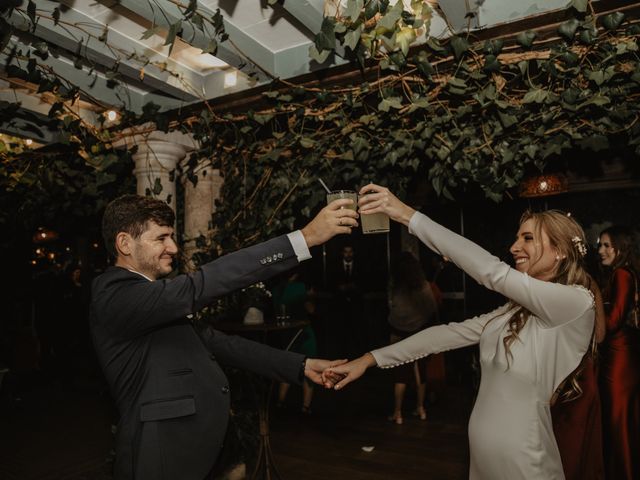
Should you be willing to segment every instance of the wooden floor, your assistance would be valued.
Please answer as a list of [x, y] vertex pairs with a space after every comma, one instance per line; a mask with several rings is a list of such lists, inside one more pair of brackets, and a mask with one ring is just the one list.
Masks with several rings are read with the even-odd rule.
[[[271, 409], [271, 445], [282, 480], [317, 480], [402, 479], [459, 480], [467, 478], [468, 452], [466, 427], [471, 399], [465, 388], [450, 386], [443, 397], [428, 409], [428, 419], [423, 421], [411, 416], [413, 392], [408, 392], [404, 425], [395, 425], [385, 418], [390, 412], [392, 397], [390, 378], [384, 371], [375, 370], [342, 392], [316, 390], [312, 415], [302, 415], [297, 409], [300, 399], [299, 389], [293, 388], [283, 409]], [[69, 390], [44, 382], [23, 393], [17, 403], [4, 398], [0, 407], [0, 480], [110, 480], [109, 451], [112, 447], [110, 428], [111, 406], [108, 397], [91, 388]], [[374, 447], [370, 454], [362, 450], [365, 445]]]
[[[450, 387], [439, 401], [428, 407], [428, 420], [422, 421], [410, 414], [415, 404], [413, 392], [408, 391], [403, 425], [397, 425], [387, 420], [392, 404], [392, 388], [386, 375], [374, 373], [354, 384], [342, 392], [317, 391], [312, 415], [308, 416], [300, 414], [290, 400], [286, 411], [276, 411], [271, 422], [271, 437], [276, 466], [283, 480], [379, 480], [397, 479], [416, 480], [460, 480], [468, 478], [468, 447], [467, 424], [471, 399], [460, 388]], [[374, 447], [371, 452], [364, 451], [362, 447]]]

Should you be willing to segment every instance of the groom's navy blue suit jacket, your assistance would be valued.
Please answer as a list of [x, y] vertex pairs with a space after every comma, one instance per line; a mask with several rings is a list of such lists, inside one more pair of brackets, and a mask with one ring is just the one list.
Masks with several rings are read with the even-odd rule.
[[203, 266], [197, 272], [151, 282], [141, 275], [119, 267], [111, 267], [93, 281], [90, 324], [93, 340], [100, 362], [121, 416], [117, 429], [115, 480], [202, 480], [212, 468], [221, 447], [227, 425], [229, 409], [229, 391], [228, 382], [218, 363], [245, 369], [283, 382], [300, 383], [301, 355], [276, 349], [235, 336], [227, 336], [217, 330], [201, 337], [186, 317], [210, 304], [215, 298], [273, 276], [299, 264], [288, 236], [281, 237], [229, 254]]

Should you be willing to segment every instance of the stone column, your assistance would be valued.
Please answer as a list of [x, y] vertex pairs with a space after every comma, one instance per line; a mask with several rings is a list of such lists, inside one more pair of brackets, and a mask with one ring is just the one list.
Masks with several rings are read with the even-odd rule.
[[134, 173], [137, 180], [137, 194], [145, 196], [152, 196], [168, 203], [175, 212], [176, 208], [175, 170], [178, 164], [185, 156], [187, 152], [186, 148], [182, 145], [171, 143], [161, 140], [148, 140], [138, 143], [138, 150], [132, 157], [135, 163]]
[[[213, 215], [215, 211], [215, 201], [220, 195], [222, 180], [219, 170], [211, 168], [210, 162], [203, 158], [193, 172], [198, 179], [195, 185], [188, 179], [184, 178], [185, 188], [185, 200], [184, 243], [185, 253], [188, 259], [200, 249], [197, 245], [197, 239], [203, 235], [208, 241], [213, 233]], [[210, 248], [209, 244], [206, 248]]]
[[220, 169], [213, 169], [212, 172], [212, 184], [213, 206], [213, 213], [216, 213], [215, 201], [221, 197], [221, 191], [224, 180], [220, 173]]
[[121, 132], [121, 138], [113, 143], [116, 148], [129, 148], [137, 147], [136, 153], [132, 155], [135, 165], [134, 173], [137, 180], [137, 193], [141, 195], [150, 195], [166, 202], [176, 211], [176, 167], [185, 157], [187, 153], [199, 148], [192, 135], [176, 131], [168, 133], [154, 130], [155, 126], [152, 122], [139, 126], [126, 129]]

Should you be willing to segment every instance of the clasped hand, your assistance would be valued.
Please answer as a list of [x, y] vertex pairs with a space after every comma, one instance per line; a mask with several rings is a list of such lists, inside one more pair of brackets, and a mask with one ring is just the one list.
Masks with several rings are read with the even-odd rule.
[[338, 391], [348, 384], [362, 376], [368, 368], [377, 364], [376, 360], [371, 353], [367, 353], [362, 356], [349, 362], [345, 360], [334, 361], [332, 366], [327, 366], [323, 371], [321, 375], [322, 384], [327, 388], [332, 388]]
[[350, 362], [345, 359], [335, 360], [332, 361], [319, 359], [307, 359], [305, 366], [305, 376], [315, 383], [322, 385], [326, 388], [331, 389], [339, 390], [364, 374], [367, 368], [376, 365], [375, 359], [371, 353], [366, 354]]

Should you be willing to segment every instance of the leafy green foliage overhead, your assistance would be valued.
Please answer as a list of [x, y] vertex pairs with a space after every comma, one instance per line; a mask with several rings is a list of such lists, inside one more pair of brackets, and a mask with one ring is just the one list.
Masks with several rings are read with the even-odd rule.
[[[524, 32], [512, 38], [473, 43], [471, 38], [457, 37], [441, 42], [430, 38], [423, 46], [406, 50], [397, 41], [399, 31], [407, 27], [408, 12], [395, 12], [388, 29], [379, 29], [379, 23], [393, 13], [389, 6], [372, 0], [364, 3], [362, 10], [348, 8], [343, 18], [328, 18], [316, 40], [316, 49], [337, 52], [348, 42], [347, 33], [369, 17], [377, 19], [376, 33], [397, 39], [392, 45], [379, 36], [377, 42], [386, 49], [370, 51], [370, 43], [365, 44], [367, 54], [380, 60], [365, 81], [339, 87], [309, 88], [288, 85], [263, 95], [270, 106], [241, 115], [204, 113], [188, 128], [200, 138], [204, 147], [198, 155], [211, 160], [225, 175], [224, 198], [216, 217], [223, 246], [236, 246], [290, 227], [324, 203], [324, 193], [316, 179], [321, 176], [333, 188], [356, 188], [371, 179], [401, 192], [415, 179], [428, 180], [438, 194], [451, 198], [462, 195], [468, 186], [479, 186], [489, 198], [498, 201], [515, 189], [526, 174], [544, 170], [549, 162], [577, 149], [606, 152], [611, 144], [627, 144], [639, 154], [640, 66], [638, 59], [638, 25], [617, 13], [598, 18], [571, 19], [559, 26], [556, 38], [538, 43], [534, 32]], [[355, 48], [367, 42], [364, 32]]]
[[[216, 242], [224, 251], [291, 228], [306, 219], [325, 202], [325, 194], [316, 179], [321, 176], [332, 188], [356, 188], [371, 180], [389, 186], [402, 194], [411, 181], [427, 180], [438, 194], [451, 198], [462, 196], [468, 186], [480, 187], [488, 197], [498, 202], [512, 191], [529, 171], [542, 171], [550, 161], [577, 149], [606, 153], [611, 144], [625, 144], [636, 150], [640, 142], [639, 107], [640, 75], [637, 20], [618, 12], [596, 18], [590, 15], [589, 2], [575, 0], [571, 6], [576, 16], [560, 25], [555, 36], [538, 39], [536, 32], [522, 32], [512, 37], [475, 42], [472, 36], [456, 36], [444, 41], [424, 37], [432, 15], [429, 5], [415, 0], [407, 12], [400, 1], [393, 4], [385, 0], [350, 0], [345, 10], [325, 19], [310, 55], [320, 63], [331, 54], [349, 57], [361, 71], [348, 85], [313, 87], [277, 82], [249, 112], [218, 112], [205, 103], [199, 114], [177, 122], [148, 104], [141, 116], [124, 113], [123, 125], [154, 121], [160, 130], [182, 129], [200, 140], [202, 148], [192, 154], [182, 172], [190, 181], [197, 182], [196, 164], [205, 160], [220, 169], [225, 181], [215, 220], [218, 230]], [[103, 129], [84, 125], [65, 112], [65, 101], [73, 101], [81, 92], [42, 73], [32, 55], [13, 70], [16, 75], [29, 76], [43, 87], [65, 97], [52, 107], [51, 120], [66, 137], [103, 185], [109, 181], [102, 173], [118, 154], [110, 146], [114, 135]], [[16, 163], [12, 171], [5, 169], [0, 175], [7, 184], [27, 186], [26, 177], [14, 177], [26, 164]], [[420, 47], [411, 46], [416, 39], [425, 40]]]

